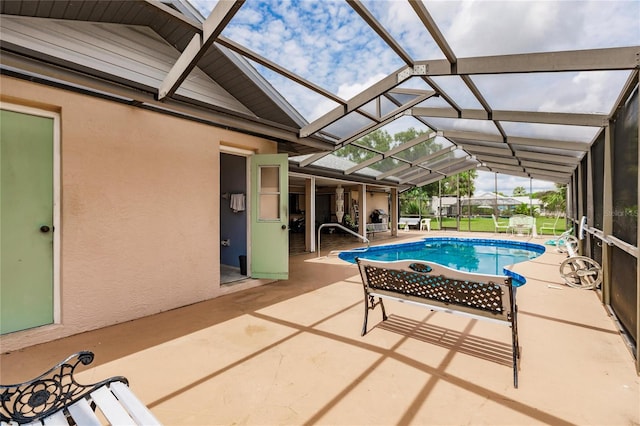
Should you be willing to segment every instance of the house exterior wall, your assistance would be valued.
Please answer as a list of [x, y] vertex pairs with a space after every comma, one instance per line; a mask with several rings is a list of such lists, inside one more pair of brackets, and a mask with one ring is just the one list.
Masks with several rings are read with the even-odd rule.
[[220, 295], [220, 231], [219, 226], [220, 196], [219, 145], [226, 144], [260, 153], [276, 153], [278, 148], [274, 142], [126, 105], [0, 75], [0, 101], [59, 112], [61, 125], [60, 159], [61, 227], [54, 232], [60, 232], [60, 323], [0, 336], [1, 350], [7, 351], [134, 319], [215, 297]]

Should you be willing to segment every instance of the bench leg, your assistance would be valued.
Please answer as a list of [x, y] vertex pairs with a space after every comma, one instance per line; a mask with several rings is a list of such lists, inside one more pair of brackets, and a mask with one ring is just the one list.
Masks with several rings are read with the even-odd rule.
[[362, 331], [360, 336], [364, 336], [367, 332], [368, 315], [369, 310], [374, 310], [378, 303], [381, 307], [383, 320], [384, 321], [388, 320], [382, 298], [378, 298], [377, 302], [375, 301], [375, 297], [371, 295], [365, 293], [365, 300], [364, 298], [365, 306], [364, 319]]
[[512, 346], [513, 368], [514, 388], [518, 388], [518, 361], [520, 357], [518, 336], [517, 327], [517, 305], [515, 305], [513, 311], [513, 316], [514, 316], [511, 327], [512, 331]]

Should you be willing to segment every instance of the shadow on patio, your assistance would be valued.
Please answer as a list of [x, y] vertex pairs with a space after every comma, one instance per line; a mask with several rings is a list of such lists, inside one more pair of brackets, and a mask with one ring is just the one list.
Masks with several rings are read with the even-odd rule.
[[[132, 388], [164, 424], [341, 424], [345, 425], [400, 424], [640, 424], [638, 409], [639, 382], [630, 353], [595, 292], [561, 287], [557, 269], [563, 257], [551, 250], [540, 257], [513, 268], [529, 279], [518, 292], [521, 356], [519, 389], [513, 389], [510, 362], [510, 330], [506, 327], [396, 303], [386, 304], [390, 319], [382, 325], [379, 310], [370, 315], [370, 333], [360, 337], [363, 310], [361, 282], [356, 267], [311, 254], [290, 257], [290, 279], [126, 323], [1, 355], [2, 383], [21, 381], [35, 376], [73, 352], [84, 349], [96, 352], [95, 362], [80, 376], [86, 383], [114, 375], [128, 376]], [[400, 237], [425, 236], [416, 231]]]

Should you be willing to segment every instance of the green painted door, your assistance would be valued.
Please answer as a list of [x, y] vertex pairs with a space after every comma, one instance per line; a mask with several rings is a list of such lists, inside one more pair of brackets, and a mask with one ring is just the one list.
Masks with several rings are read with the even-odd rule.
[[289, 252], [288, 205], [288, 158], [286, 154], [269, 154], [267, 155], [256, 155], [251, 158], [252, 198], [251, 219], [251, 277], [256, 278], [288, 279]]
[[53, 146], [54, 119], [0, 109], [0, 335], [52, 323], [53, 319]]

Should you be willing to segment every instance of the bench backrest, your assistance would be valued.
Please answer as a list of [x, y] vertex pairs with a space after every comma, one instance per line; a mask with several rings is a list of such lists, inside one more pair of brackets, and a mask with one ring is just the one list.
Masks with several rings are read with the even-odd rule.
[[481, 317], [507, 322], [511, 322], [513, 310], [515, 305], [511, 277], [496, 275], [476, 274], [459, 271], [435, 263], [416, 260], [406, 260], [389, 262], [373, 261], [358, 258], [357, 262], [360, 270], [365, 293], [399, 298], [442, 308], [446, 310], [458, 311]]
[[513, 215], [509, 220], [510, 227], [511, 226], [519, 226], [534, 227], [535, 223], [535, 218], [531, 216], [519, 215]]
[[420, 221], [420, 218], [418, 217], [400, 217], [399, 221], [398, 222], [399, 224], [418, 225]]

